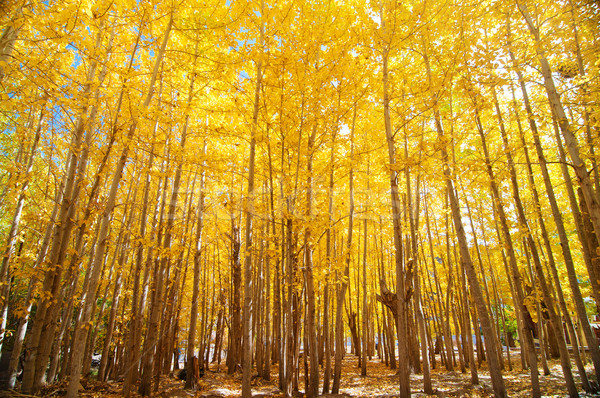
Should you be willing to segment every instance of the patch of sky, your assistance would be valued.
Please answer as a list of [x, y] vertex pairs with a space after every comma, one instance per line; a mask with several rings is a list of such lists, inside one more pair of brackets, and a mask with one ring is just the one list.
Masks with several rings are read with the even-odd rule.
[[73, 56], [73, 61], [71, 65], [72, 68], [76, 68], [81, 64], [82, 60], [81, 56], [79, 53], [78, 49], [71, 43], [67, 44], [66, 49], [71, 52], [72, 52]]
[[381, 25], [381, 20], [380, 15], [375, 12], [371, 10], [369, 13], [369, 17], [379, 26]]
[[349, 137], [351, 131], [349, 127], [346, 123], [343, 123], [340, 128], [340, 132], [339, 130], [340, 135], [344, 136], [345, 137]]

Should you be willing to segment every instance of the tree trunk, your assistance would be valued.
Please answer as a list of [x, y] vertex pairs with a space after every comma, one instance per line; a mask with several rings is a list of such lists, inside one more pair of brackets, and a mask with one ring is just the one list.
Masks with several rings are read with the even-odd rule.
[[[396, 275], [396, 289], [398, 308], [397, 320], [399, 348], [399, 392], [400, 398], [410, 398], [410, 377], [408, 347], [407, 312], [407, 304], [405, 296], [405, 288], [402, 241], [401, 222], [402, 213], [398, 187], [398, 172], [390, 168], [389, 173], [391, 193], [391, 201], [393, 222]], [[389, 76], [388, 65], [388, 60], [391, 44], [383, 42], [382, 65], [383, 97], [383, 108], [385, 129], [388, 152], [389, 165], [396, 165], [396, 160], [394, 137], [392, 127], [390, 111]], [[385, 16], [381, 14], [381, 29], [386, 32]]]
[[[98, 284], [106, 247], [110, 220], [115, 205], [117, 193], [121, 179], [123, 170], [128, 157], [128, 145], [125, 145], [116, 167], [104, 212], [101, 221], [101, 226], [99, 232], [98, 243], [93, 257], [93, 261], [89, 270], [90, 276], [90, 281], [88, 290], [82, 298], [82, 306], [80, 314], [80, 328], [76, 329], [74, 333], [70, 377], [67, 393], [67, 398], [76, 398], [80, 384], [79, 381], [81, 373], [81, 367], [83, 360], [83, 350], [85, 343], [85, 329], [90, 319], [92, 307], [95, 303], [95, 292]], [[154, 91], [154, 86], [166, 47], [167, 42], [172, 24], [172, 19], [170, 19], [157, 57], [147, 95], [143, 104], [144, 108], [148, 108]], [[134, 134], [137, 126], [137, 121], [134, 120], [125, 139], [126, 142], [130, 141]]]
[[[185, 389], [195, 389], [197, 382], [195, 378], [194, 365], [196, 333], [197, 324], [198, 304], [200, 289], [201, 256], [202, 250], [202, 233], [204, 221], [204, 197], [206, 170], [205, 161], [203, 161], [200, 180], [200, 190], [198, 202], [197, 219], [196, 229], [194, 241], [196, 242], [194, 254], [192, 298], [191, 304], [189, 330], [187, 339], [186, 370], [186, 380]], [[203, 145], [202, 153], [205, 157], [207, 147], [206, 140]]]
[[[262, 73], [262, 58], [259, 58], [256, 64], [256, 83], [254, 97], [253, 116], [251, 129], [249, 162], [248, 167], [249, 172], [248, 179], [248, 194], [245, 212], [246, 216], [245, 235], [244, 284], [243, 329], [242, 354], [242, 398], [251, 398], [252, 342], [251, 327], [252, 305], [252, 290], [253, 286], [252, 277], [252, 225], [254, 209], [255, 161], [256, 135], [258, 127], [259, 104], [261, 87]], [[260, 13], [261, 17], [260, 34], [261, 45], [264, 45], [264, 2], [261, 2], [261, 9]]]
[[[340, 278], [338, 274], [338, 280], [342, 280], [341, 285], [338, 290], [335, 322], [335, 352], [333, 382], [331, 394], [339, 394], [342, 368], [342, 361], [345, 351], [343, 316], [343, 309], [345, 301], [345, 297], [349, 279], [350, 251], [352, 243], [354, 215], [354, 171], [351, 163], [349, 174], [349, 212], [346, 248], [345, 259], [344, 275]], [[357, 111], [355, 102], [350, 135], [350, 159], [354, 158], [354, 135]]]
[[[556, 117], [564, 140], [572, 161], [572, 166], [579, 181], [597, 237], [600, 241], [600, 205], [584, 161], [580, 155], [579, 145], [570, 125], [554, 83], [550, 66], [545, 56], [544, 48], [541, 42], [539, 29], [535, 25], [526, 6], [517, 0], [517, 5], [528, 26], [530, 32], [534, 39], [536, 52], [540, 63], [542, 75], [544, 79], [544, 85], [552, 111]], [[595, 366], [598, 373], [598, 367], [600, 364], [595, 362]], [[594, 360], [600, 361], [600, 356]]]
[[[144, 243], [140, 241], [137, 245], [135, 259], [134, 283], [132, 295], [132, 300], [130, 316], [130, 329], [127, 341], [128, 355], [125, 361], [125, 370], [123, 388], [123, 394], [126, 398], [130, 395], [132, 386], [138, 378], [140, 342], [142, 330], [142, 320], [145, 304], [144, 296], [140, 291], [140, 273], [142, 275]], [[139, 230], [138, 235], [140, 239], [146, 239], [146, 230], [148, 211], [150, 188], [152, 180], [150, 173], [148, 172], [145, 177], [143, 196], [139, 221]], [[150, 171], [154, 164], [154, 144], [150, 149], [146, 167]], [[156, 121], [154, 127], [153, 136], [154, 138], [158, 127], [158, 121]], [[147, 270], [144, 274], [148, 274]], [[146, 281], [144, 281], [144, 288]]]
[[[482, 143], [482, 147], [484, 154], [487, 173], [490, 179], [490, 186], [501, 228], [504, 246], [508, 254], [510, 269], [512, 273], [518, 306], [523, 312], [527, 311], [524, 299], [524, 292], [521, 281], [522, 277], [519, 271], [513, 244], [503, 203], [492, 167], [490, 157], [488, 151], [485, 135], [476, 104], [475, 113], [475, 119], [477, 127]], [[535, 398], [541, 396], [539, 381], [539, 371], [537, 365], [537, 357], [533, 340], [533, 327], [527, 327], [524, 331], [524, 337], [527, 345], [532, 385], [532, 394]]]
[[[80, 156], [82, 148], [84, 135], [88, 127], [88, 123], [92, 121], [93, 111], [88, 115], [88, 106], [83, 106], [76, 123], [70, 151], [64, 176], [64, 185], [65, 189], [60, 206], [58, 221], [55, 225], [53, 238], [48, 260], [49, 265], [45, 274], [42, 290], [36, 311], [34, 322], [27, 346], [28, 356], [25, 362], [21, 389], [25, 394], [34, 393], [40, 389], [44, 379], [48, 360], [53, 341], [59, 305], [57, 301], [49, 300], [57, 297], [59, 292], [64, 260], [74, 222], [85, 165]], [[83, 91], [83, 98], [88, 98], [92, 90], [91, 82], [95, 79], [98, 62], [92, 60], [87, 77], [87, 82]], [[96, 48], [100, 47], [102, 36], [100, 29], [96, 37]]]
[[[21, 29], [21, 26], [17, 25], [16, 17], [14, 17], [4, 28], [0, 37], [0, 83], [6, 75], [6, 71], [4, 65], [10, 64], [10, 60], [13, 49], [19, 33]], [[22, 14], [22, 7], [20, 6], [16, 13], [18, 15]]]
[[28, 160], [23, 175], [18, 179], [22, 180], [16, 206], [8, 234], [6, 247], [0, 268], [0, 308], [2, 320], [0, 326], [0, 352], [5, 339], [5, 333], [8, 316], [8, 304], [10, 291], [11, 279], [9, 265], [14, 249], [15, 242], [21, 219], [23, 209], [30, 181], [30, 174], [32, 170], [42, 129], [42, 123], [45, 113], [45, 104], [43, 104], [40, 113]]
[[307, 398], [313, 398], [319, 395], [318, 389], [319, 385], [319, 364], [317, 340], [317, 334], [315, 324], [315, 299], [313, 269], [313, 249], [311, 225], [312, 219], [312, 191], [313, 153], [317, 130], [317, 125], [315, 121], [312, 132], [308, 139], [307, 150], [307, 170], [308, 174], [306, 186], [307, 188], [307, 201], [306, 216], [308, 220], [308, 224], [305, 228], [304, 245], [304, 270], [306, 286], [306, 301], [307, 299], [305, 334], [308, 338], [308, 355], [310, 359], [310, 371], [308, 377], [308, 387], [306, 392]]
[[[445, 147], [441, 151], [443, 166], [452, 215], [458, 240], [462, 265], [466, 273], [474, 300], [481, 317], [481, 324], [484, 336], [486, 349], [488, 354], [488, 366], [490, 373], [495, 396], [498, 398], [502, 398], [506, 397], [506, 390], [499, 363], [495, 345], [493, 342], [493, 328], [488, 314], [486, 310], [486, 305], [474, 266], [470, 256], [469, 247], [461, 216], [459, 203], [454, 189], [449, 159]], [[434, 113], [436, 130], [440, 139], [445, 138], [437, 105], [434, 105]], [[425, 55], [425, 61], [430, 84], [431, 84], [431, 72], [427, 56]], [[433, 100], [437, 102], [437, 98]]]
[[[575, 273], [573, 261], [569, 246], [569, 242], [562, 218], [554, 193], [554, 188], [551, 182], [546, 161], [540, 141], [536, 123], [533, 114], [523, 76], [517, 66], [517, 62], [511, 50], [509, 54], [513, 63], [514, 69], [518, 77], [534, 141], [547, 193], [553, 216], [561, 244], [563, 255], [575, 301], [575, 306], [579, 319], [584, 321], [583, 325], [584, 331], [589, 338], [594, 339], [593, 334], [590, 327], [585, 326], [589, 322]], [[590, 346], [590, 350], [597, 376], [600, 376], [600, 348], [596, 345]], [[544, 74], [546, 87], [549, 91], [549, 86], [553, 86], [552, 77], [547, 78], [546, 73], [550, 73], [549, 68], [542, 54], [538, 54], [542, 63], [542, 70]], [[594, 217], [591, 213], [591, 208], [593, 204], [588, 203], [588, 209], [593, 222]], [[579, 178], [583, 188], [584, 183], [579, 174], [577, 167], [574, 167]], [[528, 18], [527, 10], [519, 6], [524, 16]], [[573, 157], [573, 153], [571, 153], [572, 160], [577, 164], [577, 159]], [[557, 137], [559, 148], [562, 147], [559, 137]], [[560, 105], [560, 101], [555, 91], [557, 103]], [[539, 34], [535, 32], [536, 40], [539, 40]], [[549, 98], [553, 97], [548, 90]], [[509, 35], [509, 51], [511, 44]], [[554, 104], [553, 109], [556, 113], [556, 107]], [[585, 170], [585, 166], [580, 162], [582, 166]], [[530, 30], [534, 28], [531, 24]], [[562, 155], [564, 160], [564, 151]], [[568, 124], [567, 120], [563, 121]], [[569, 142], [566, 137], [565, 141]], [[528, 20], [528, 24], [532, 21]], [[586, 196], [584, 189], [584, 197]]]

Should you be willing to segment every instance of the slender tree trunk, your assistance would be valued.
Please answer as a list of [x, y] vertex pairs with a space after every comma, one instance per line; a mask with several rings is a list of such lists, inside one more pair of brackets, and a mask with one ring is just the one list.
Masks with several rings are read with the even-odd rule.
[[[266, 243], [265, 272], [265, 315], [264, 320], [265, 334], [264, 357], [264, 361], [262, 369], [258, 369], [263, 379], [269, 381], [270, 377], [271, 356], [272, 344], [271, 319], [271, 261], [270, 240], [267, 236], [265, 237]], [[266, 236], [268, 235], [270, 223], [267, 221], [265, 228]], [[264, 202], [269, 203], [266, 199]]]
[[[544, 85], [553, 114], [556, 116], [561, 132], [572, 161], [572, 166], [579, 181], [597, 237], [600, 241], [600, 205], [584, 161], [581, 157], [578, 141], [574, 134], [565, 112], [553, 80], [551, 68], [545, 55], [544, 47], [541, 41], [539, 29], [535, 25], [526, 5], [517, 0], [517, 6], [526, 22], [530, 32], [534, 39], [535, 43], [535, 47], [541, 67], [541, 72], [544, 79]], [[600, 364], [595, 362], [596, 370]], [[596, 360], [600, 360], [600, 355]]]
[[[95, 304], [94, 296], [99, 280], [100, 273], [106, 247], [107, 241], [110, 218], [115, 205], [118, 188], [121, 180], [122, 174], [128, 155], [128, 145], [125, 145], [117, 164], [112, 183], [108, 196], [107, 203], [101, 221], [101, 227], [99, 231], [98, 243], [94, 254], [94, 258], [89, 272], [91, 276], [88, 290], [82, 300], [82, 308], [80, 314], [80, 328], [76, 329], [73, 341], [73, 355], [72, 359], [69, 384], [67, 390], [67, 398], [76, 398], [80, 384], [79, 381], [81, 373], [81, 367], [83, 360], [83, 350], [85, 343], [85, 326], [89, 322], [93, 305]], [[172, 19], [170, 19], [165, 32], [159, 53], [158, 53], [147, 95], [143, 105], [147, 109], [151, 101], [154, 90], [154, 84], [157, 77], [160, 64], [164, 55], [172, 23]], [[134, 121], [129, 130], [126, 140], [127, 143], [133, 136], [138, 123]]]
[[[187, 340], [186, 369], [186, 381], [185, 388], [190, 389], [196, 388], [196, 379], [194, 361], [195, 363], [195, 347], [198, 309], [198, 303], [200, 291], [200, 282], [202, 243], [202, 233], [204, 221], [204, 196], [206, 171], [204, 162], [202, 166], [200, 181], [200, 190], [198, 204], [196, 229], [194, 241], [196, 242], [194, 254], [192, 297], [190, 315], [190, 321]], [[207, 146], [206, 140], [203, 145], [202, 154], [205, 155]]]
[[6, 326], [8, 317], [8, 305], [11, 281], [9, 265], [14, 250], [15, 242], [21, 219], [23, 209], [30, 181], [30, 174], [32, 170], [42, 129], [42, 123], [45, 113], [45, 104], [43, 104], [40, 113], [28, 160], [23, 175], [19, 180], [22, 180], [16, 206], [8, 234], [6, 247], [0, 268], [0, 308], [2, 319], [0, 326], [0, 352], [4, 343]]
[[[509, 54], [513, 63], [514, 69], [518, 77], [525, 107], [527, 112], [531, 131], [533, 136], [535, 146], [553, 216], [561, 244], [563, 255], [568, 272], [570, 285], [573, 292], [578, 316], [580, 320], [584, 319], [584, 331], [594, 342], [595, 338], [589, 327], [586, 331], [585, 323], [589, 324], [585, 307], [574, 271], [574, 267], [568, 239], [560, 211], [554, 194], [554, 190], [547, 167], [547, 163], [545, 157], [539, 137], [537, 126], [530, 103], [528, 94], [522, 74], [517, 66], [516, 60], [511, 50], [510, 31], [509, 29]], [[590, 348], [597, 376], [600, 376], [600, 348], [596, 345], [591, 345]], [[544, 72], [545, 80], [545, 84], [553, 86], [553, 82], [548, 82]], [[548, 67], [546, 60], [545, 67], [542, 61], [542, 70], [545, 71]], [[575, 167], [578, 176], [583, 187], [583, 182], [577, 171], [577, 167]], [[526, 9], [522, 9], [524, 16], [528, 16]], [[573, 162], [577, 163], [577, 158], [576, 160], [571, 153]], [[562, 145], [558, 136], [557, 145]], [[556, 112], [556, 106], [552, 107]], [[590, 212], [590, 215], [593, 222], [593, 217]], [[530, 25], [530, 30], [534, 27]], [[541, 58], [543, 54], [538, 54]], [[540, 58], [541, 61], [546, 59]]]
[[[25, 362], [23, 378], [21, 389], [26, 394], [38, 392], [44, 380], [48, 360], [52, 346], [58, 313], [59, 303], [53, 299], [57, 298], [60, 288], [64, 260], [74, 222], [85, 165], [81, 158], [80, 153], [82, 149], [83, 139], [89, 123], [93, 120], [93, 110], [88, 116], [88, 106], [83, 106], [76, 124], [72, 140], [71, 150], [68, 157], [64, 178], [64, 185], [65, 189], [60, 206], [58, 221], [55, 225], [52, 245], [50, 251], [48, 261], [50, 265], [47, 269], [42, 287], [42, 293], [39, 300], [31, 333], [28, 340], [27, 349], [29, 354]], [[92, 60], [87, 77], [87, 82], [91, 82], [95, 79], [98, 62]], [[92, 83], [87, 83], [83, 91], [83, 98], [89, 98], [92, 90]], [[102, 36], [101, 28], [96, 37], [96, 48], [100, 47]]]
[[[143, 347], [141, 366], [141, 377], [139, 391], [140, 395], [145, 396], [150, 395], [152, 390], [157, 391], [160, 374], [162, 370], [161, 364], [162, 347], [160, 343], [162, 338], [159, 334], [161, 329], [161, 319], [163, 319], [163, 313], [168, 314], [170, 309], [165, 309], [166, 287], [168, 281], [170, 265], [173, 261], [169, 253], [173, 236], [173, 229], [175, 222], [180, 190], [180, 185], [183, 163], [183, 159], [177, 159], [178, 164], [173, 181], [173, 187], [168, 207], [167, 218], [164, 228], [164, 237], [162, 241], [163, 252], [154, 262], [155, 266], [152, 285], [152, 292], [153, 296], [149, 312], [148, 326]], [[184, 153], [187, 135], [184, 129], [180, 144], [180, 152]], [[167, 184], [163, 187], [166, 191]], [[163, 224], [161, 215], [161, 226]]]
[[[119, 304], [122, 281], [122, 277], [124, 261], [127, 255], [128, 249], [126, 246], [121, 249], [121, 254], [118, 261], [119, 267], [118, 274], [115, 281], [111, 303], [111, 308], [108, 322], [106, 326], [106, 330], [107, 332], [104, 339], [100, 365], [98, 375], [98, 379], [101, 381], [107, 381], [107, 369], [108, 365], [110, 344], [112, 343], [112, 339], [115, 329], [116, 314]], [[129, 243], [123, 242], [124, 247]]]
[[[487, 312], [484, 298], [470, 254], [467, 240], [460, 211], [460, 206], [454, 189], [451, 169], [448, 155], [446, 149], [442, 147], [441, 151], [443, 166], [452, 215], [458, 240], [462, 265], [466, 273], [474, 300], [481, 317], [481, 325], [484, 336], [485, 345], [488, 355], [488, 366], [490, 373], [495, 396], [498, 398], [502, 398], [506, 397], [506, 390], [495, 346], [491, 321]], [[443, 139], [444, 134], [438, 109], [436, 104], [434, 107], [434, 113], [436, 130], [440, 139]], [[431, 72], [427, 56], [425, 55], [425, 61], [430, 84], [431, 84]], [[433, 100], [437, 102], [437, 98]]]
[[[248, 194], [245, 212], [246, 216], [245, 237], [244, 282], [243, 331], [242, 358], [242, 398], [251, 398], [252, 342], [251, 328], [252, 304], [252, 249], [253, 245], [252, 238], [252, 225], [254, 209], [255, 162], [256, 140], [256, 135], [258, 127], [259, 104], [261, 87], [262, 73], [262, 58], [259, 58], [256, 65], [256, 83], [254, 97], [253, 119], [251, 128], [250, 151], [248, 168], [249, 172], [248, 179]], [[264, 14], [264, 3], [261, 1], [261, 23], [260, 27], [261, 45], [264, 45], [264, 26], [263, 22]]]
[[[134, 279], [132, 297], [130, 328], [127, 341], [128, 351], [128, 356], [125, 361], [125, 370], [123, 388], [123, 396], [128, 397], [131, 392], [131, 388], [138, 376], [139, 360], [139, 355], [141, 335], [141, 329], [144, 306], [143, 295], [140, 291], [140, 273], [142, 275], [144, 244], [141, 240], [136, 246]], [[150, 188], [152, 179], [150, 173], [146, 173], [143, 191], [143, 196], [139, 221], [139, 229], [138, 236], [142, 240], [146, 238], [146, 227], [147, 223]], [[150, 149], [146, 169], [151, 170], [154, 164], [154, 144]], [[158, 122], [156, 122], [154, 127], [153, 138], [158, 127]]]
[[[349, 174], [349, 210], [348, 227], [346, 247], [344, 275], [338, 291], [335, 324], [335, 352], [333, 382], [331, 394], [339, 394], [342, 368], [342, 361], [345, 351], [343, 316], [343, 310], [346, 292], [348, 286], [349, 276], [350, 254], [350, 250], [352, 243], [352, 234], [354, 218], [354, 171], [351, 163]], [[357, 113], [356, 104], [354, 104], [354, 110], [350, 135], [350, 143], [351, 147], [350, 154], [350, 159], [354, 158], [354, 133]]]
[[[553, 254], [543, 218], [541, 212], [539, 197], [535, 183], [527, 146], [523, 145], [523, 148], [527, 162], [529, 182], [533, 193], [534, 206], [543, 237], [550, 265], [557, 290], [559, 304], [567, 321], [567, 327], [571, 335], [574, 334], [569, 330], [573, 328], [560, 285]], [[493, 93], [497, 112], [501, 128], [500, 129], [503, 138], [504, 146], [507, 151], [507, 156], [513, 189], [513, 194], [520, 221], [521, 227], [525, 229], [526, 236], [526, 240], [534, 257], [534, 261], [536, 264], [536, 270], [541, 268], [541, 263], [539, 266], [539, 255], [528, 226], [527, 221], [519, 195], [517, 177], [512, 156], [508, 150], [509, 144], [508, 140], [500, 114], [500, 111], [495, 91]], [[579, 354], [577, 347], [573, 344], [574, 357], [586, 392], [591, 390], [584, 367]], [[562, 334], [562, 323], [559, 316], [555, 321], [559, 323], [554, 326], [555, 334]], [[565, 235], [561, 240], [561, 243], [569, 245]], [[519, 130], [522, 128], [517, 114], [517, 119]], [[544, 370], [547, 375], [550, 372], [545, 364]], [[523, 144], [525, 139], [521, 131], [521, 139]], [[548, 194], [548, 198], [552, 201], [553, 195]], [[542, 340], [542, 336], [540, 336], [540, 344], [543, 348]], [[545, 169], [545, 163], [540, 166]], [[568, 269], [569, 261], [566, 261]], [[544, 331], [540, 329], [540, 335]]]
[[[515, 289], [518, 306], [524, 311], [527, 311], [524, 300], [524, 293], [521, 281], [522, 277], [519, 271], [518, 267], [512, 239], [509, 229], [507, 217], [505, 213], [503, 202], [500, 196], [499, 189], [492, 168], [485, 135], [476, 104], [475, 113], [475, 119], [482, 143], [482, 148], [484, 153], [487, 173], [490, 179], [490, 186], [501, 228], [503, 240], [508, 255], [509, 263], [515, 285]], [[537, 365], [537, 357], [533, 340], [533, 327], [528, 327], [524, 331], [524, 335], [528, 350], [528, 357], [530, 366], [532, 386], [532, 395], [540, 398], [541, 394], [539, 383], [539, 371]]]
[[317, 334], [315, 324], [315, 299], [313, 269], [313, 250], [311, 225], [312, 219], [312, 191], [313, 153], [317, 130], [317, 124], [315, 123], [311, 134], [309, 137], [307, 150], [308, 154], [307, 167], [308, 174], [307, 181], [307, 202], [306, 215], [308, 220], [308, 224], [305, 228], [304, 245], [304, 269], [306, 285], [306, 301], [307, 299], [305, 334], [308, 338], [308, 354], [310, 358], [310, 372], [308, 376], [308, 387], [306, 392], [307, 398], [313, 398], [318, 396], [319, 378], [319, 364], [317, 340]]
[[475, 360], [473, 336], [474, 331], [471, 327], [471, 303], [469, 291], [466, 283], [463, 269], [456, 269], [459, 274], [458, 280], [459, 278], [461, 284], [460, 301], [462, 304], [462, 324], [463, 334], [466, 338], [466, 343], [463, 339], [463, 356], [468, 364], [471, 377], [471, 383], [475, 385], [479, 384], [479, 377]]
[[[562, 218], [555, 218], [565, 261], [569, 283], [571, 289], [576, 312], [578, 318], [585, 338], [589, 342], [595, 342], [597, 339], [591, 327], [587, 313], [587, 310], [579, 284], [579, 279], [576, 272], [573, 259], [570, 250], [569, 241], [564, 226], [558, 227], [558, 224], [562, 224]], [[556, 123], [554, 124], [558, 150], [561, 161], [561, 169], [564, 179], [572, 209], [577, 210], [577, 201], [572, 184], [567, 164], [566, 155], [563, 148]], [[600, 349], [597, 344], [592, 344], [588, 343], [591, 358], [595, 368], [597, 377], [600, 376]], [[555, 199], [553, 194], [548, 194], [549, 200]], [[565, 312], [564, 316], [569, 318], [569, 312]], [[585, 373], [583, 368], [579, 371]], [[557, 207], [557, 214], [560, 214]], [[582, 193], [581, 188], [578, 192]], [[558, 207], [555, 202], [554, 206]]]
[[[22, 348], [24, 342], [30, 315], [33, 304], [33, 295], [38, 281], [35, 277], [30, 280], [26, 298], [27, 305], [24, 316], [20, 320], [15, 335], [14, 345], [9, 364], [8, 372], [9, 378], [8, 387], [12, 389], [15, 385], [17, 377], [17, 371]], [[32, 268], [38, 269], [46, 255], [52, 235], [55, 220], [57, 216], [59, 208], [58, 204], [62, 202], [62, 194], [64, 185], [62, 183], [56, 192], [53, 209], [40, 246], [36, 260]]]
[[[393, 223], [396, 273], [397, 319], [399, 347], [399, 390], [400, 398], [410, 398], [410, 378], [408, 344], [408, 334], [406, 317], [408, 312], [405, 295], [405, 288], [401, 225], [402, 210], [399, 196], [398, 181], [398, 172], [390, 168], [389, 173], [391, 192], [391, 200]], [[382, 59], [383, 103], [384, 120], [389, 162], [392, 166], [396, 164], [396, 152], [392, 127], [390, 109], [389, 77], [388, 62], [390, 47], [389, 43], [384, 43]], [[382, 30], [386, 32], [385, 18], [382, 14], [381, 22]]]
[[363, 298], [362, 321], [362, 348], [361, 355], [362, 353], [361, 364], [361, 376], [367, 376], [367, 353], [368, 335], [367, 312], [367, 275], [366, 271], [367, 267], [367, 229], [368, 221], [366, 217], [364, 219], [364, 225], [363, 260], [363, 268], [362, 266], [363, 278], [362, 284], [363, 290]]
[[9, 65], [14, 45], [17, 40], [21, 27], [17, 22], [17, 17], [21, 17], [22, 13], [22, 7], [19, 7], [16, 13], [16, 17], [13, 17], [11, 21], [5, 26], [0, 37], [0, 83], [6, 75], [6, 71], [4, 65]]
[[253, 276], [255, 281], [253, 291], [253, 310], [252, 329], [255, 336], [253, 338], [255, 350], [254, 359], [259, 374], [263, 366], [264, 354], [264, 300], [264, 243], [265, 235], [262, 226], [256, 229], [261, 229], [261, 235], [258, 239], [259, 245], [259, 252], [255, 262], [256, 264], [256, 269]]
[[[596, 146], [592, 134], [590, 116], [590, 106], [588, 98], [589, 94], [589, 83], [585, 82], [580, 85], [581, 92], [581, 96], [584, 100], [583, 107], [583, 117], [586, 140], [590, 154], [590, 160], [594, 177], [594, 184], [597, 195], [600, 195], [600, 173], [596, 159]], [[575, 13], [575, 6], [572, 0], [569, 0], [572, 27], [573, 29], [573, 39], [575, 47], [575, 51], [579, 75], [584, 78], [586, 75], [579, 37], [578, 26]], [[591, 277], [591, 282], [597, 302], [600, 302], [600, 285], [594, 277]]]
[[[268, 155], [269, 177], [269, 204], [271, 217], [270, 220], [271, 230], [274, 246], [275, 273], [273, 284], [273, 303], [274, 309], [272, 329], [273, 341], [273, 346], [271, 350], [272, 355], [268, 357], [265, 363], [265, 367], [263, 376], [266, 380], [270, 379], [270, 369], [271, 363], [277, 362], [281, 371], [281, 342], [282, 338], [281, 327], [282, 318], [281, 297], [281, 278], [280, 274], [281, 258], [278, 254], [279, 252], [279, 241], [277, 238], [274, 191], [273, 165], [271, 148], [268, 125], [267, 128], [267, 145]], [[282, 373], [280, 371], [280, 388], [281, 386], [281, 377]]]
[[[332, 147], [330, 157], [330, 161], [328, 199], [328, 225], [326, 235], [326, 253], [327, 275], [326, 283], [324, 293], [324, 318], [323, 331], [325, 339], [325, 361], [323, 385], [323, 394], [329, 393], [330, 386], [331, 366], [331, 359], [332, 343], [330, 337], [330, 328], [329, 324], [330, 316], [330, 299], [329, 294], [330, 290], [329, 279], [331, 275], [332, 254], [333, 248], [332, 235], [333, 213], [334, 172], [335, 162], [335, 141], [337, 134], [337, 126], [339, 126], [339, 115], [338, 117], [332, 138]], [[339, 109], [340, 98], [338, 95], [338, 107]]]
[[418, 266], [418, 262], [416, 262], [415, 267], [416, 280], [415, 281], [415, 299], [417, 320], [421, 342], [421, 353], [423, 364], [423, 370], [424, 390], [425, 394], [432, 395], [433, 391], [430, 370], [429, 351], [428, 353], [429, 345], [429, 337], [426, 332], [425, 321], [422, 308], [422, 298], [420, 276]]
[[[434, 245], [431, 232], [428, 199], [424, 207], [425, 207], [425, 218], [431, 263], [433, 270], [436, 290], [437, 308], [433, 308], [435, 312], [444, 313], [442, 298], [442, 293], [436, 265], [436, 257], [433, 250]], [[446, 323], [440, 323], [436, 316], [436, 323], [440, 324], [441, 334], [444, 338], [443, 340], [438, 337], [437, 341], [441, 343], [442, 362], [444, 358], [443, 354], [445, 347], [449, 345], [451, 348], [450, 335], [446, 327]], [[446, 360], [445, 364], [447, 371], [454, 371], [453, 362]], [[448, 276], [449, 280], [448, 285], [452, 285], [452, 276], [449, 272]], [[450, 357], [450, 352], [448, 352], [448, 357]]]

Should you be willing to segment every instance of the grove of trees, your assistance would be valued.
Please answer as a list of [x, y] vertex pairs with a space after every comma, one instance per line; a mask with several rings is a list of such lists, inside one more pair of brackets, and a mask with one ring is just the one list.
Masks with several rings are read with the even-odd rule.
[[93, 353], [102, 354], [96, 378], [122, 381], [123, 396], [157, 392], [160, 378], [177, 370], [184, 357], [187, 388], [196, 388], [201, 370], [223, 363], [229, 373], [241, 372], [242, 397], [251, 397], [251, 377], [275, 378], [285, 398], [302, 389], [309, 398], [343, 388], [342, 362], [348, 343], [366, 376], [368, 359], [376, 356], [398, 372], [399, 397], [411, 397], [410, 373], [423, 373], [423, 392], [433, 393], [431, 368], [467, 372], [475, 385], [486, 368], [496, 397], [507, 396], [503, 372], [517, 366], [530, 373], [532, 397], [541, 397], [540, 372], [549, 373], [548, 359], [558, 357], [569, 396], [598, 390], [600, 351], [591, 320], [600, 303], [600, 31], [600, 4], [594, 0], [500, 0], [458, 1], [327, 0], [179, 1], [86, 0], [72, 1], [7, 0], [0, 2], [0, 321], [0, 387], [36, 395], [47, 382], [68, 381], [67, 397], [77, 397], [81, 377], [89, 377]]

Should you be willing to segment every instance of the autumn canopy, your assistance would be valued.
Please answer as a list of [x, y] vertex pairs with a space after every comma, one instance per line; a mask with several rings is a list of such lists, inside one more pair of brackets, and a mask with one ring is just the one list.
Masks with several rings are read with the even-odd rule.
[[495, 398], [513, 394], [505, 376], [516, 368], [527, 375], [527, 395], [537, 397], [547, 393], [546, 377], [551, 371], [561, 376], [561, 395], [598, 392], [600, 354], [595, 321], [600, 303], [600, 3], [593, 0], [372, 1], [368, 0], [38, 1], [0, 1], [0, 389], [31, 396], [56, 383], [69, 398], [84, 392], [87, 380], [116, 383], [122, 396], [156, 394], [166, 378], [180, 376], [182, 388], [202, 392], [201, 376], [208, 371], [239, 376], [241, 396], [250, 398], [256, 377], [273, 383], [285, 398], [299, 391], [310, 397], [344, 391], [349, 360], [367, 377], [374, 360], [396, 370], [394, 394], [406, 398], [418, 391], [430, 394], [443, 387], [432, 374], [460, 371]]

